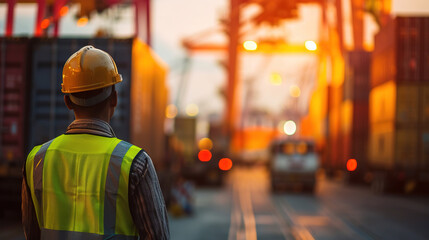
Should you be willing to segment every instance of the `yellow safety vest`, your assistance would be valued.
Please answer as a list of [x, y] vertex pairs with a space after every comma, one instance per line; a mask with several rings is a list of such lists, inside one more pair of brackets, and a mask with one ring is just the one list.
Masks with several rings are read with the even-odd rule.
[[110, 138], [87, 134], [70, 134], [60, 136], [42, 145], [35, 147], [30, 153], [26, 162], [26, 176], [41, 232], [41, 239], [123, 239], [137, 239], [138, 233], [131, 217], [128, 200], [128, 190], [129, 174], [132, 161], [141, 149], [131, 144], [116, 138]]

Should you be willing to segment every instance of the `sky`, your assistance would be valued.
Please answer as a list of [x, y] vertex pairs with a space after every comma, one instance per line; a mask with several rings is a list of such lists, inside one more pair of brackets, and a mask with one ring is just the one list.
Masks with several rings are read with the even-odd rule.
[[[205, 118], [212, 116], [220, 117], [224, 109], [223, 97], [219, 93], [226, 83], [226, 73], [219, 63], [226, 60], [226, 53], [196, 53], [189, 56], [181, 45], [182, 39], [198, 36], [198, 34], [218, 27], [219, 19], [227, 15], [229, 0], [211, 0], [207, 1], [195, 0], [157, 0], [152, 2], [153, 12], [153, 47], [155, 51], [169, 66], [168, 83], [170, 90], [170, 103], [174, 103], [181, 80], [186, 83], [183, 96], [179, 110], [183, 111], [187, 105], [193, 103], [198, 105], [200, 109], [200, 117]], [[289, 89], [293, 84], [301, 87], [302, 93], [298, 101], [298, 107], [305, 115], [309, 97], [316, 81], [317, 57], [309, 55], [291, 55], [279, 54], [271, 56], [260, 54], [249, 54], [243, 53], [239, 59], [240, 67], [240, 78], [242, 82], [240, 92], [241, 99], [245, 98], [246, 93], [252, 94], [248, 105], [257, 109], [263, 109], [275, 115], [280, 114], [290, 103]], [[134, 12], [132, 8], [110, 11], [103, 16], [93, 16], [89, 24], [84, 27], [77, 27], [73, 18], [73, 13], [77, 11], [77, 7], [73, 7], [68, 15], [61, 20], [60, 31], [60, 36], [90, 36], [99, 28], [108, 28], [119, 37], [128, 37], [133, 35], [134, 25]], [[299, 8], [301, 19], [287, 22], [280, 28], [275, 30], [275, 34], [282, 37], [291, 43], [301, 44], [306, 40], [318, 40], [321, 9], [316, 5], [308, 4]], [[19, 4], [15, 13], [14, 35], [32, 35], [36, 10], [35, 5], [29, 5]], [[429, 0], [392, 0], [392, 13], [399, 15], [429, 15]], [[204, 35], [197, 40], [226, 43], [226, 37], [220, 32], [212, 31], [211, 36]], [[0, 32], [4, 32], [5, 24], [6, 8], [5, 4], [0, 4]], [[283, 80], [280, 85], [273, 85], [268, 81], [272, 73], [280, 74]], [[190, 57], [190, 68], [183, 79], [184, 58]], [[244, 38], [257, 38], [263, 36], [267, 31], [259, 30]], [[259, 10], [255, 8], [250, 8], [244, 14], [244, 18]], [[118, 21], [112, 20], [115, 14], [122, 16]], [[371, 32], [376, 32], [377, 28], [373, 28]]]

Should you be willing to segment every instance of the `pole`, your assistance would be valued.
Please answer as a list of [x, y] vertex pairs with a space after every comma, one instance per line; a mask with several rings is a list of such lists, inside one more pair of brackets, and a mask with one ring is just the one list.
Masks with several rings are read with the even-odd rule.
[[357, 50], [362, 50], [363, 48], [363, 12], [364, 4], [363, 0], [353, 0], [351, 1], [352, 13], [352, 23], [353, 31], [354, 49]]
[[227, 86], [226, 121], [226, 128], [227, 134], [231, 137], [234, 130], [235, 124], [235, 115], [238, 111], [237, 101], [236, 96], [237, 80], [238, 78], [237, 74], [238, 64], [237, 49], [239, 38], [238, 40], [239, 24], [239, 0], [230, 0], [230, 12], [229, 35], [228, 58], [228, 77]]
[[37, 6], [38, 6], [37, 10], [37, 14], [35, 26], [34, 35], [35, 37], [39, 37], [42, 36], [42, 32], [41, 23], [44, 17], [45, 12], [46, 2], [45, 0], [37, 0]]
[[150, 18], [151, 20], [150, 9], [150, 0], [134, 0], [135, 7], [136, 11], [135, 16], [135, 35], [141, 39], [145, 41], [148, 46], [151, 46], [151, 23]]
[[14, 14], [14, 9], [16, 2], [16, 0], [8, 0], [7, 3], [8, 5], [7, 14], [6, 29], [5, 36], [12, 36], [13, 32]]
[[54, 25], [54, 37], [58, 37], [59, 31], [59, 22], [61, 17], [60, 12], [61, 9], [65, 4], [67, 0], [56, 0], [54, 4], [54, 15], [53, 13], [54, 19], [53, 17]]
[[337, 0], [335, 1], [336, 5], [336, 14], [337, 18], [336, 21], [338, 36], [340, 48], [341, 52], [342, 52], [344, 48], [344, 44], [343, 27], [343, 17], [342, 4], [342, 0]]
[[146, 42], [148, 46], [151, 46], [151, 0], [145, 0], [145, 4], [146, 28]]

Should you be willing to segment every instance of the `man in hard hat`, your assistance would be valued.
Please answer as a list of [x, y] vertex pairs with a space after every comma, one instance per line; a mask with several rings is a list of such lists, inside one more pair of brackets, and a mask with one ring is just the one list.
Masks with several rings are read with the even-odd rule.
[[117, 139], [109, 123], [117, 104], [116, 84], [122, 81], [114, 61], [108, 53], [87, 45], [75, 53], [67, 61], [63, 69], [62, 92], [66, 94], [63, 99], [69, 110], [73, 110], [76, 118], [70, 125], [65, 133], [52, 140], [34, 148], [30, 153], [24, 166], [24, 176], [22, 192], [22, 207], [24, 231], [27, 239], [101, 239], [169, 239], [169, 229], [166, 209], [153, 163], [147, 153], [142, 149], [127, 142]]

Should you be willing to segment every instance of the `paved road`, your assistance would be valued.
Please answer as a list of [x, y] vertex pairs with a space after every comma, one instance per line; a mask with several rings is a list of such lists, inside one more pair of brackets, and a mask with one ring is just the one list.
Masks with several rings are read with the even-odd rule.
[[[224, 187], [216, 189], [198, 189], [195, 193], [195, 212], [193, 216], [180, 218], [170, 217], [170, 224], [172, 240], [242, 240], [319, 239], [323, 240], [350, 239], [429, 239], [429, 196], [405, 196], [377, 195], [372, 193], [369, 188], [343, 185], [339, 182], [325, 180], [321, 177], [315, 194], [291, 192], [271, 194], [269, 187], [267, 172], [262, 168], [235, 168], [229, 175]], [[18, 217], [18, 213], [14, 214], [9, 213], [7, 217], [0, 220], [0, 240], [24, 240]]]
[[230, 173], [227, 186], [221, 190], [209, 189], [199, 189], [195, 194], [196, 215], [190, 217], [182, 218], [170, 218], [172, 239], [181, 240], [218, 239], [239, 240], [316, 239], [331, 239], [429, 239], [429, 197], [405, 196], [375, 195], [366, 187], [352, 187], [336, 182], [320, 179], [315, 195], [297, 192], [278, 193], [272, 194], [269, 189], [267, 172], [263, 169], [236, 169]]

